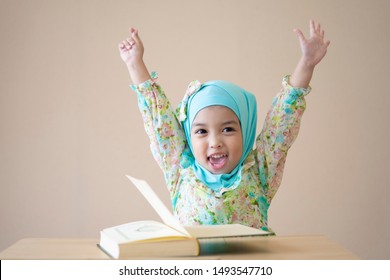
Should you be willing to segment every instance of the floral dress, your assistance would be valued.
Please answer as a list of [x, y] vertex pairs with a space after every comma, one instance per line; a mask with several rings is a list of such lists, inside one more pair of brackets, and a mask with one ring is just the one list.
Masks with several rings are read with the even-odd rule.
[[[268, 226], [268, 210], [271, 202], [281, 183], [287, 153], [298, 134], [301, 118], [306, 106], [304, 96], [310, 92], [311, 88], [295, 88], [289, 85], [289, 75], [283, 78], [281, 91], [277, 94], [268, 113], [261, 133], [256, 137], [255, 146], [244, 161], [239, 185], [215, 192], [206, 186], [195, 176], [192, 165], [186, 164], [185, 155], [189, 150], [184, 131], [178, 119], [179, 112], [174, 111], [161, 86], [156, 82], [157, 74], [153, 72], [149, 81], [131, 87], [138, 95], [138, 105], [143, 118], [146, 132], [149, 137], [152, 154], [162, 170], [170, 194], [174, 214], [183, 225], [202, 225], [238, 223], [265, 230], [271, 230]], [[194, 89], [192, 81], [186, 94], [191, 94]]]

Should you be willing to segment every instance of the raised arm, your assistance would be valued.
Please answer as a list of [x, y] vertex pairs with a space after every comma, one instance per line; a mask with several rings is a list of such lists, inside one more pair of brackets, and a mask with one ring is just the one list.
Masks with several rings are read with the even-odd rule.
[[320, 24], [316, 24], [313, 20], [310, 20], [310, 37], [306, 39], [301, 30], [295, 28], [294, 31], [297, 35], [299, 40], [302, 53], [302, 55], [289, 81], [291, 86], [295, 87], [304, 88], [308, 87], [312, 77], [315, 66], [320, 62], [325, 55], [330, 42], [329, 40], [324, 40], [324, 30], [322, 30]]
[[257, 156], [259, 164], [259, 175], [269, 203], [272, 200], [281, 183], [285, 163], [288, 151], [297, 137], [299, 131], [301, 119], [306, 107], [306, 104], [304, 96], [309, 93], [311, 89], [309, 85], [315, 67], [322, 59], [325, 55], [330, 41], [324, 41], [324, 33], [319, 24], [315, 25], [314, 21], [310, 21], [310, 38], [306, 39], [299, 29], [294, 30], [297, 34], [301, 45], [302, 55], [296, 68], [291, 76], [286, 76], [283, 80], [283, 85], [282, 89], [274, 99], [271, 107], [267, 115], [262, 131], [256, 140]]
[[162, 88], [157, 82], [157, 73], [149, 74], [146, 66], [143, 60], [144, 48], [141, 40], [136, 29], [130, 28], [130, 37], [122, 41], [119, 45], [120, 56], [127, 66], [132, 84], [131, 88], [136, 92], [138, 100], [138, 106], [144, 122], [145, 130], [150, 140], [150, 146], [153, 156], [163, 171], [168, 188], [172, 195], [175, 191], [176, 182], [179, 177], [180, 163], [181, 155], [186, 146], [185, 135], [165, 93]]
[[143, 60], [144, 48], [143, 44], [138, 34], [138, 30], [134, 28], [129, 29], [130, 36], [121, 42], [119, 45], [120, 56], [127, 66], [132, 84], [138, 85], [150, 79], [150, 75], [145, 64]]

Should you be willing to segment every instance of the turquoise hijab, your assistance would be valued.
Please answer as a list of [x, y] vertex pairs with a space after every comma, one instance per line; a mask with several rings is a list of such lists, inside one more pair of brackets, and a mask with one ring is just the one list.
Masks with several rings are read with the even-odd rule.
[[[237, 187], [241, 180], [241, 173], [244, 161], [252, 149], [255, 141], [257, 118], [257, 109], [256, 100], [253, 94], [231, 83], [224, 81], [210, 81], [195, 89], [191, 94], [187, 94], [181, 105], [185, 116], [180, 119], [182, 125], [184, 129], [187, 141], [192, 154], [192, 162], [190, 162], [198, 179], [199, 179], [209, 188], [217, 192], [224, 188], [229, 188], [233, 186]], [[243, 148], [243, 152], [238, 165], [228, 174], [213, 174], [203, 167], [194, 159], [191, 140], [191, 125], [197, 114], [201, 110], [210, 106], [219, 106], [227, 107], [233, 111], [237, 116], [240, 122], [242, 132]]]

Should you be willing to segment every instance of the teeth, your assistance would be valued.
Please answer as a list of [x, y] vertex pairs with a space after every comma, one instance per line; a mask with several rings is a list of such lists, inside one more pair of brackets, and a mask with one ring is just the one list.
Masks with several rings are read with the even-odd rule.
[[218, 154], [216, 155], [212, 155], [209, 157], [213, 158], [218, 159], [226, 156], [226, 154]]

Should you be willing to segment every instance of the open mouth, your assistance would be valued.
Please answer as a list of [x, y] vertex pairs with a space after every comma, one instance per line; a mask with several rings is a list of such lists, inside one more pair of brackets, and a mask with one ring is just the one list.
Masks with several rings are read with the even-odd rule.
[[214, 171], [218, 171], [224, 167], [226, 163], [228, 158], [227, 154], [213, 154], [208, 157], [208, 161], [210, 166]]

